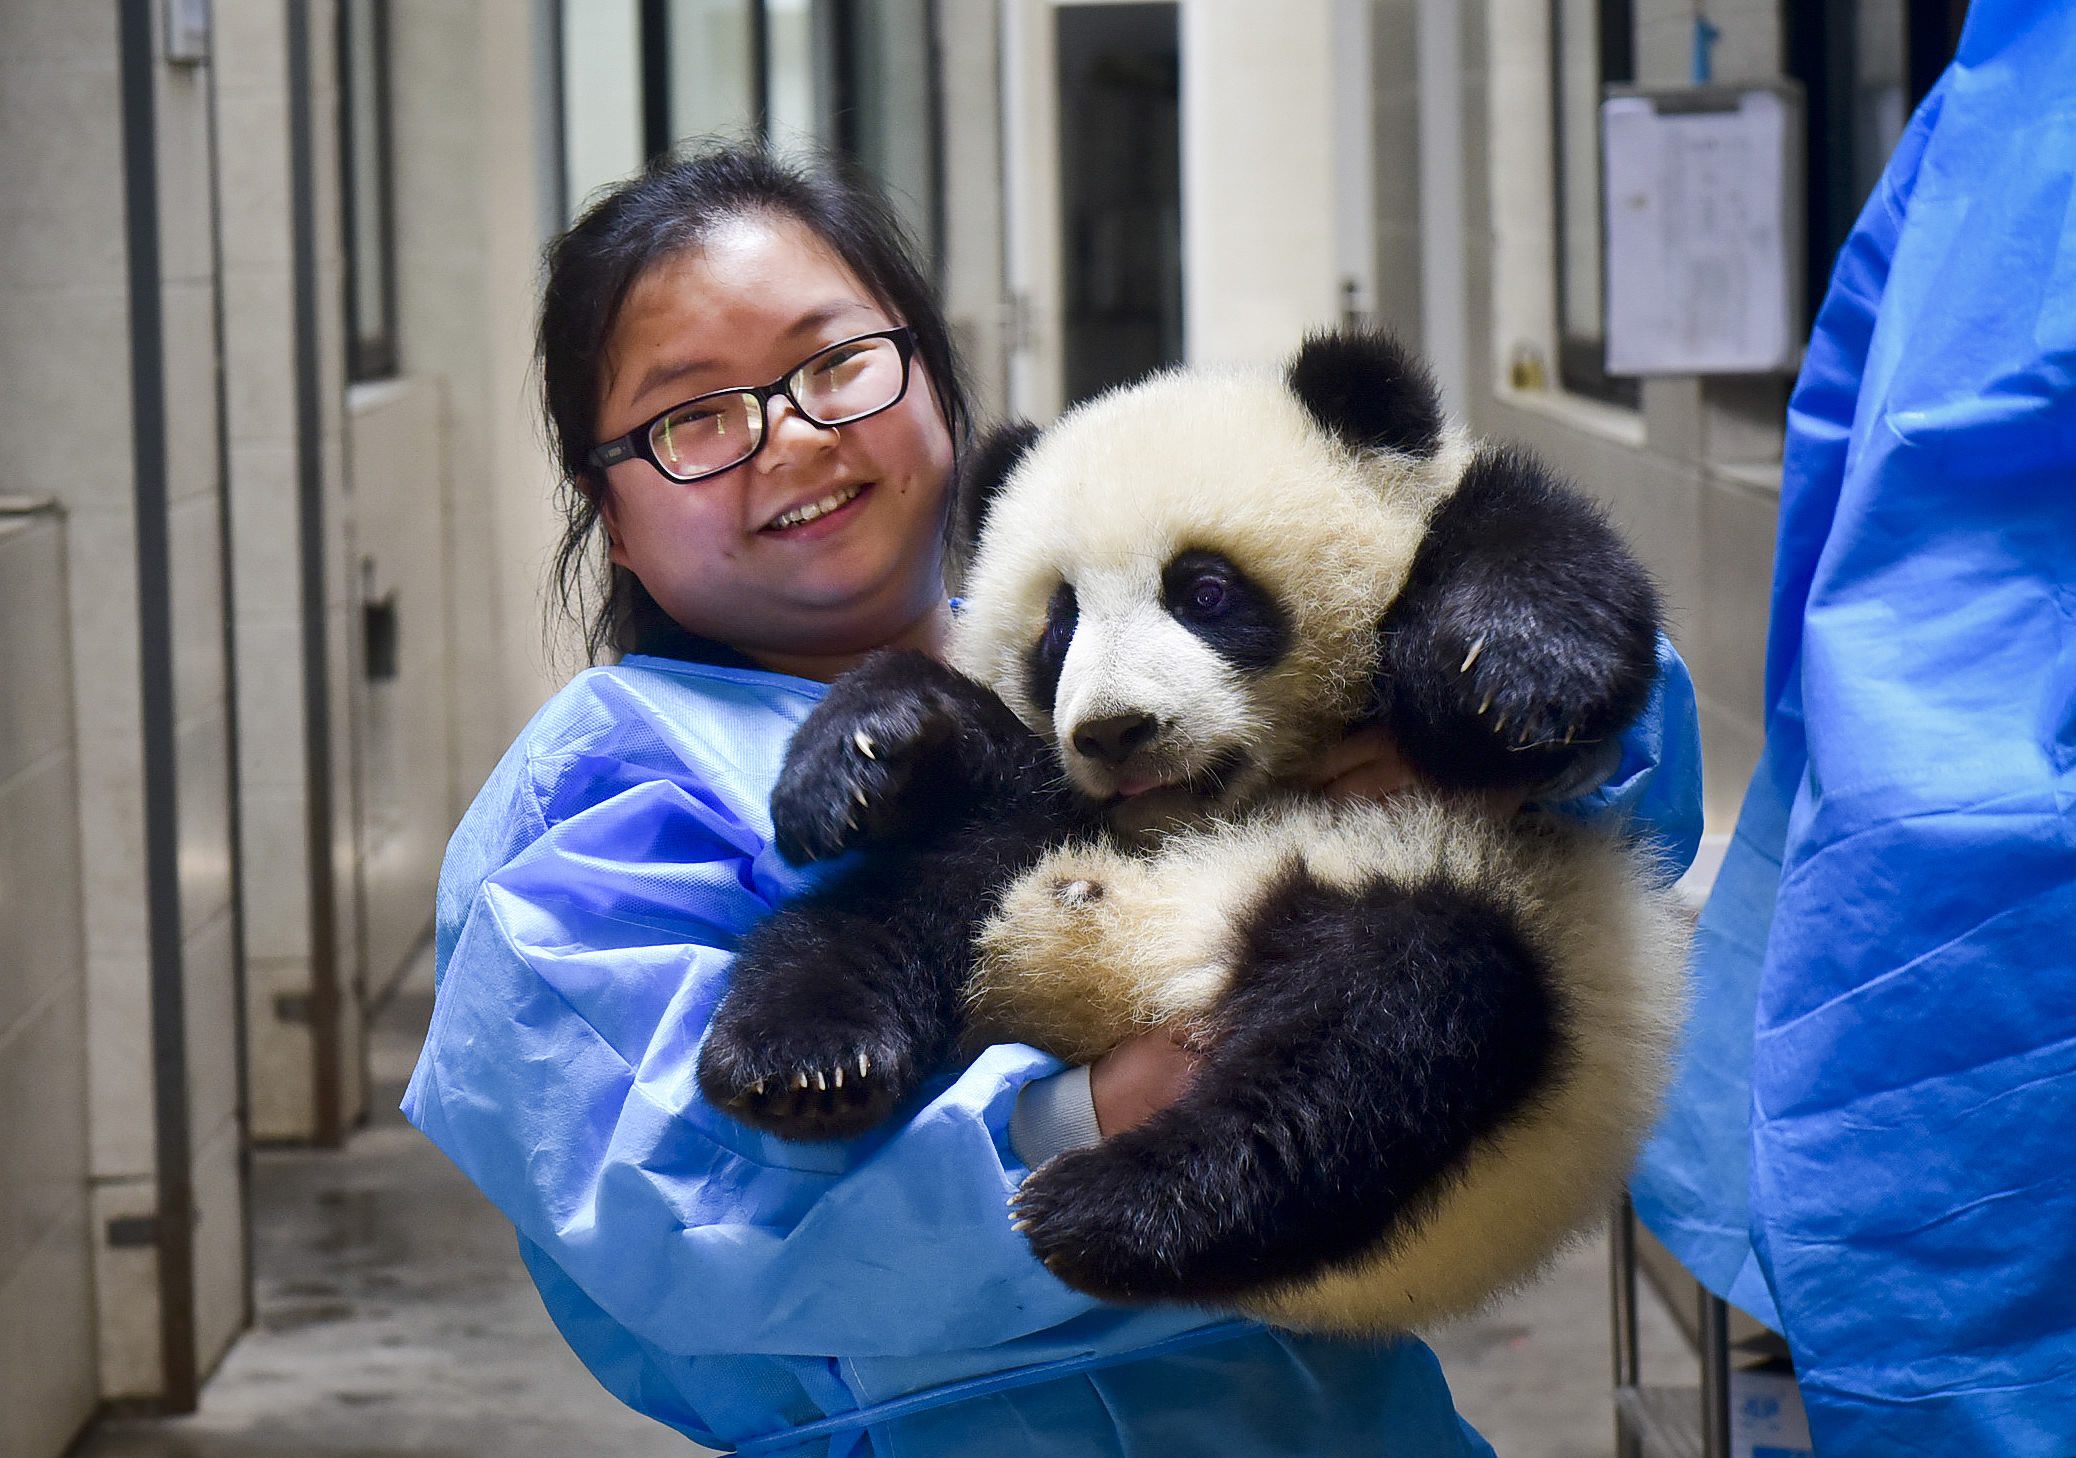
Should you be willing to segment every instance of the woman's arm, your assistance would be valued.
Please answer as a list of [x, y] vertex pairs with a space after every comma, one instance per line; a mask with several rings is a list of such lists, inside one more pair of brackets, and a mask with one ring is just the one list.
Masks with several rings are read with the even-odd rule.
[[[636, 1335], [668, 1352], [893, 1355], [988, 1346], [1083, 1315], [1094, 1304], [1047, 1276], [1009, 1225], [1006, 1202], [1024, 1172], [1008, 1148], [1006, 1128], [1018, 1089], [1059, 1064], [1025, 1048], [993, 1049], [898, 1124], [849, 1144], [789, 1145], [749, 1129], [702, 1103], [693, 1070], [700, 1036], [723, 987], [735, 939], [783, 894], [785, 872], [746, 813], [691, 777], [642, 778], [597, 755], [552, 790], [540, 833], [506, 858], [496, 836], [458, 835], [445, 879], [456, 924], [447, 934], [439, 1001], [405, 1111], [593, 1303]], [[511, 775], [511, 803], [472, 810], [471, 821], [523, 818], [532, 802], [525, 775]], [[487, 876], [468, 864], [471, 850], [491, 858]]]

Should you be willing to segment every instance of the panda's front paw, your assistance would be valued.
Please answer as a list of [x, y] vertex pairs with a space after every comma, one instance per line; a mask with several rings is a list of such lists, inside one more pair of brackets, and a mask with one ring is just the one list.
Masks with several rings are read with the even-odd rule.
[[1054, 1157], [1029, 1176], [1011, 1202], [1011, 1218], [1040, 1261], [1062, 1282], [1091, 1295], [1113, 1301], [1198, 1300], [1220, 1294], [1221, 1283], [1208, 1265], [1220, 1243], [1222, 1222], [1216, 1193], [1164, 1158], [1165, 1145], [1128, 1134]]
[[1546, 784], [1625, 729], [1647, 697], [1654, 660], [1646, 653], [1640, 664], [1614, 644], [1538, 621], [1502, 622], [1487, 620], [1461, 624], [1407, 624], [1395, 642], [1389, 725], [1402, 750], [1426, 776], [1449, 788], [1475, 789]]
[[961, 731], [960, 703], [943, 690], [949, 671], [916, 653], [880, 654], [838, 680], [794, 735], [772, 798], [775, 839], [782, 854], [796, 863], [831, 858], [860, 845], [901, 835], [930, 807], [921, 802], [949, 790], [939, 775], [918, 775], [919, 768]]
[[751, 1028], [747, 1019], [717, 1017], [701, 1046], [697, 1076], [706, 1099], [738, 1120], [791, 1141], [815, 1141], [854, 1137], [880, 1125], [918, 1082], [921, 1071], [913, 1050], [897, 1029], [864, 1030], [834, 1019], [776, 1028]]

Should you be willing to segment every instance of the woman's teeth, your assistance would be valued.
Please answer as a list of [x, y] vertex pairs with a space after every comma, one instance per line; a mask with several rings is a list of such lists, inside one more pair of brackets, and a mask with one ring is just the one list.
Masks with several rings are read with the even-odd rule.
[[794, 508], [773, 519], [766, 527], [770, 530], [780, 530], [810, 522], [841, 507], [857, 497], [864, 489], [862, 485], [852, 485], [834, 491], [817, 501]]

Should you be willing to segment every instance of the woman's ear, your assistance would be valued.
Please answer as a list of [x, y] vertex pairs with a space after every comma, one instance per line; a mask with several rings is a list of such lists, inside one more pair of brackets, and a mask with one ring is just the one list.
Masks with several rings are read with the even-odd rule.
[[607, 553], [609, 561], [615, 566], [628, 567], [618, 526], [615, 500], [603, 481], [587, 482], [585, 489], [595, 503], [599, 519], [607, 539]]

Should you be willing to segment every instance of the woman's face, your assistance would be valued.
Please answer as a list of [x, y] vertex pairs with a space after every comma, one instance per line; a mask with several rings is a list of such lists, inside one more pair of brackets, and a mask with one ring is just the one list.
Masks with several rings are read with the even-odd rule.
[[[812, 673], [814, 660], [847, 658], [914, 635], [942, 609], [941, 523], [952, 458], [950, 433], [919, 358], [902, 400], [879, 414], [834, 429], [814, 426], [780, 396], [769, 401], [763, 446], [751, 459], [715, 476], [680, 484], [639, 458], [610, 467], [601, 504], [613, 561], [634, 573], [658, 604], [686, 630], [730, 645], [771, 665]], [[633, 286], [609, 335], [596, 438], [609, 441], [702, 392], [769, 383], [832, 342], [910, 322], [892, 317], [825, 243], [791, 217], [755, 214], [721, 222], [697, 249], [657, 262]], [[845, 503], [800, 525], [776, 524], [800, 507], [849, 496]]]

